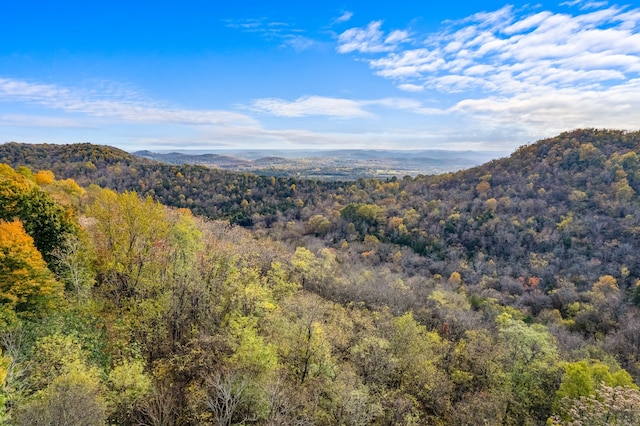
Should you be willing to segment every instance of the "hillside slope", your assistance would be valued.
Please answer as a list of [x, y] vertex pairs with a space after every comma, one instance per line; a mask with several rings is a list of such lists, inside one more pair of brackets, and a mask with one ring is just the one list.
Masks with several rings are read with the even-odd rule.
[[[627, 288], [640, 278], [640, 262], [636, 256], [640, 226], [638, 192], [640, 188], [640, 133], [591, 129], [573, 131], [520, 148], [512, 156], [457, 173], [386, 181], [361, 179], [356, 182], [329, 182], [254, 176], [185, 165], [177, 166], [155, 163], [112, 148], [85, 144], [60, 146], [6, 144], [0, 146], [0, 160], [15, 167], [26, 165], [35, 169], [50, 168], [59, 178], [72, 178], [84, 185], [92, 183], [118, 190], [135, 190], [142, 195], [149, 195], [169, 205], [188, 208], [212, 218], [223, 218], [245, 226], [271, 229], [276, 236], [285, 233], [286, 223], [298, 223], [298, 232], [314, 235], [337, 247], [342, 240], [357, 243], [374, 236], [378, 242], [409, 246], [424, 259], [419, 262], [421, 270], [448, 276], [457, 271], [469, 282], [479, 282], [484, 276], [537, 277], [545, 288], [553, 287], [561, 280], [569, 280], [586, 289], [601, 275], [616, 275]], [[389, 261], [382, 252], [380, 261]]]
[[[21, 425], [48, 422], [67, 414], [96, 418], [95, 424], [198, 424], [240, 423], [249, 418], [257, 425], [290, 424], [449, 424], [560, 425], [600, 416], [640, 423], [640, 319], [637, 250], [638, 133], [579, 130], [523, 147], [509, 157], [454, 174], [402, 179], [326, 182], [258, 177], [191, 166], [169, 166], [135, 158], [119, 150], [86, 144], [66, 146], [0, 145], [0, 160], [35, 169], [0, 167], [0, 285], [0, 423]], [[151, 198], [246, 224], [250, 231], [155, 203]], [[48, 231], [59, 237], [52, 247], [42, 247], [37, 239]], [[59, 178], [76, 177], [87, 189], [70, 180], [55, 180], [52, 173], [36, 169], [53, 169]], [[133, 189], [146, 196], [98, 188], [95, 183], [120, 190]], [[63, 218], [70, 226], [57, 227]]]

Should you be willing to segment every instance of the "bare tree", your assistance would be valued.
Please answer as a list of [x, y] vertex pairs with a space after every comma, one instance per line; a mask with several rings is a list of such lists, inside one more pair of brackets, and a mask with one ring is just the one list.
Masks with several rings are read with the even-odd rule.
[[[241, 404], [245, 401], [245, 391], [248, 385], [248, 381], [232, 372], [230, 373], [217, 373], [207, 380], [208, 393], [206, 401], [207, 406], [213, 415], [217, 425], [224, 426], [231, 426], [235, 416], [239, 413]], [[249, 419], [244, 419], [238, 423], [242, 423]]]
[[142, 426], [172, 426], [176, 424], [177, 412], [176, 408], [178, 396], [175, 389], [168, 383], [161, 382], [155, 384], [153, 391], [149, 398], [143, 403], [140, 410], [142, 419], [139, 424]]

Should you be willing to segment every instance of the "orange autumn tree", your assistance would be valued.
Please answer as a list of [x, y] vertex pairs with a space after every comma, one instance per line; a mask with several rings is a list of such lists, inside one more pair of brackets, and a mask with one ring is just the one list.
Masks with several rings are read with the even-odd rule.
[[63, 295], [63, 285], [55, 279], [53, 274], [48, 268], [40, 253], [35, 247], [33, 238], [27, 234], [21, 222], [17, 220], [12, 222], [0, 221], [0, 301], [4, 309], [8, 309], [21, 316], [28, 316], [37, 315], [54, 307], [57, 301], [61, 300]]
[[[55, 258], [53, 254], [54, 250], [63, 248], [68, 237], [77, 234], [78, 228], [72, 209], [64, 207], [55, 201], [49, 194], [38, 187], [32, 180], [5, 164], [0, 164], [0, 219], [8, 222], [19, 219], [26, 232], [33, 238], [34, 244], [50, 268], [55, 269], [56, 265]], [[53, 178], [53, 173], [44, 171], [37, 174], [41, 182], [46, 182], [48, 178]]]

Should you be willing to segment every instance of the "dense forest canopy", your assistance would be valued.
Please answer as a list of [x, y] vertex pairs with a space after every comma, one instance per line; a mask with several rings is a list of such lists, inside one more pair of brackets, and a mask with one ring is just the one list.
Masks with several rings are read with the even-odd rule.
[[146, 424], [380, 425], [403, 424], [502, 424], [509, 425], [576, 424], [587, 417], [595, 424], [638, 424], [640, 420], [640, 264], [636, 255], [639, 248], [640, 132], [587, 129], [570, 132], [520, 148], [512, 155], [469, 170], [442, 175], [332, 182], [258, 176], [187, 165], [167, 165], [134, 156], [115, 148], [92, 145], [0, 144], [0, 214], [0, 359], [2, 418], [7, 424]]

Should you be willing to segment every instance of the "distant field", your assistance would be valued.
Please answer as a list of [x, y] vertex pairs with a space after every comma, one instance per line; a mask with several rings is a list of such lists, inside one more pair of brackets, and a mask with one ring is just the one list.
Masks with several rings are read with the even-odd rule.
[[352, 180], [360, 178], [383, 178], [439, 174], [473, 167], [506, 155], [506, 152], [425, 150], [417, 151], [347, 150], [321, 151], [303, 150], [250, 150], [245, 151], [220, 151], [213, 153], [209, 152], [189, 151], [162, 153], [143, 151], [134, 152], [135, 155], [171, 164], [197, 164], [220, 169], [254, 173], [260, 175], [311, 178], [325, 180]]

